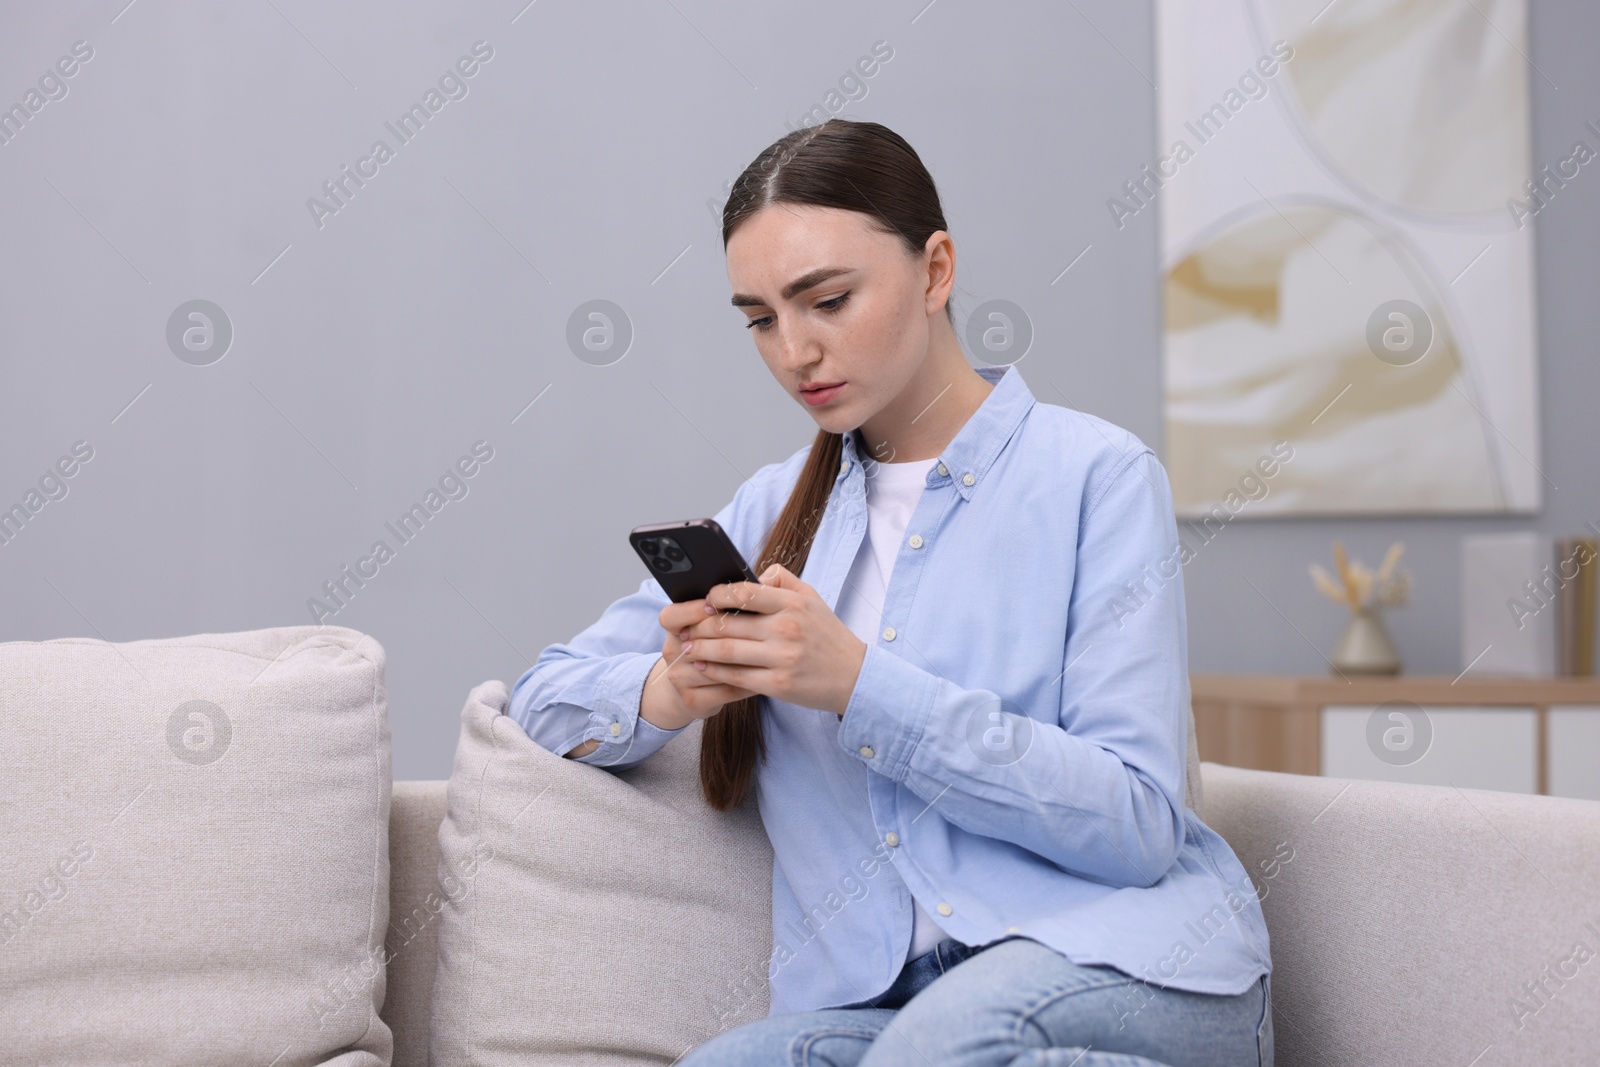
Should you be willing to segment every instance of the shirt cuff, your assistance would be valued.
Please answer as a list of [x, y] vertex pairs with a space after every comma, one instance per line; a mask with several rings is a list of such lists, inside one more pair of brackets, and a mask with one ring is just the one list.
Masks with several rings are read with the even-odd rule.
[[837, 735], [840, 746], [874, 771], [898, 782], [904, 779], [931, 714], [941, 679], [909, 662], [878, 644], [869, 645]]
[[655, 753], [685, 727], [666, 731], [639, 716], [644, 683], [660, 654], [649, 653], [627, 657], [599, 680], [586, 728], [581, 738], [566, 747], [567, 752], [587, 740], [599, 740], [599, 746], [584, 756], [574, 757], [574, 761], [599, 766], [636, 763]]

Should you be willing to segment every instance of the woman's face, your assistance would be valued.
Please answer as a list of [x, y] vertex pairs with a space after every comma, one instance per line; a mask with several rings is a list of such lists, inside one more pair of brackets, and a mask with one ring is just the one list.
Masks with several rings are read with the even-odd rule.
[[[781, 203], [765, 207], [738, 225], [725, 250], [734, 305], [743, 308], [757, 348], [772, 374], [823, 429], [837, 434], [851, 432], [897, 398], [929, 353], [930, 286], [926, 258], [908, 256], [900, 239], [878, 230], [867, 215], [841, 209]], [[843, 382], [843, 387], [808, 403], [802, 386]]]

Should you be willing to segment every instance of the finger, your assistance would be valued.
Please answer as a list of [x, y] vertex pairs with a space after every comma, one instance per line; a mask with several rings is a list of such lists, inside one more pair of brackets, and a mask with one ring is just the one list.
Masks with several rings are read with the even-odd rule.
[[700, 638], [687, 643], [685, 654], [690, 661], [698, 663], [705, 662], [756, 667], [770, 667], [776, 665], [779, 652], [770, 642], [724, 638]]
[[686, 654], [683, 648], [683, 643], [670, 636], [663, 644], [662, 657], [666, 662], [669, 671], [678, 663], [686, 659]]
[[663, 656], [668, 666], [656, 681], [665, 681], [670, 685], [682, 691], [686, 689], [703, 687], [709, 684], [716, 684], [706, 679], [703, 673], [695, 669], [690, 657], [680, 649], [674, 650], [676, 654], [669, 656], [664, 649]]
[[[706, 695], [705, 690], [711, 690], [715, 693], [725, 688], [733, 691], [724, 699], [740, 699], [754, 694], [750, 691], [731, 685], [724, 679], [713, 677], [707, 673], [695, 669], [686, 663], [680, 668], [674, 668], [674, 679], [672, 683], [683, 693], [693, 691], [697, 697]], [[728, 666], [711, 664], [711, 668], [718, 669]]]
[[719, 684], [727, 685], [754, 693], [753, 686], [759, 684], [758, 680], [764, 668], [757, 666], [736, 664], [721, 662], [707, 662], [700, 665], [702, 677]]
[[[661, 654], [667, 665], [667, 673], [673, 672], [681, 662], [686, 669], [691, 667], [690, 658], [684, 650], [684, 641], [680, 640], [676, 635], [669, 633], [663, 642]], [[687, 677], [682, 674], [678, 677]]]
[[811, 587], [791, 571], [779, 563], [773, 563], [760, 576], [760, 583], [765, 587], [801, 592], [814, 591]]
[[738, 614], [726, 612], [719, 612], [711, 615], [703, 615], [678, 633], [680, 641], [692, 641], [704, 638], [721, 637], [752, 639], [759, 637], [761, 622], [750, 614]]
[[[699, 643], [695, 641], [680, 641], [670, 635], [664, 644], [662, 656], [667, 662], [667, 669], [678, 679], [699, 679], [700, 673], [695, 667], [695, 662], [701, 658], [698, 653]], [[691, 644], [696, 651], [690, 651]]]
[[710, 683], [693, 690], [692, 703], [686, 701], [696, 712], [712, 712], [746, 698], [755, 695], [739, 688], [721, 683]]
[[662, 628], [672, 633], [706, 617], [703, 597], [693, 600], [668, 604], [661, 609], [658, 618]]
[[781, 610], [783, 593], [774, 587], [748, 582], [733, 582], [713, 586], [704, 599], [706, 603], [717, 609], [737, 608], [747, 612], [768, 614]]
[[722, 704], [757, 696], [754, 692], [708, 676], [706, 672], [696, 669], [686, 661], [681, 666], [669, 667], [668, 671], [663, 673], [662, 678], [679, 691], [680, 697], [693, 700], [694, 704], [703, 710]]

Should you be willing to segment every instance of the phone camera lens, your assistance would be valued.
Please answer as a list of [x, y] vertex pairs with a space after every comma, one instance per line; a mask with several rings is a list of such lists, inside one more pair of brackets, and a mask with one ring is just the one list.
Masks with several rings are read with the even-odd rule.
[[653, 539], [647, 539], [639, 541], [639, 546], [642, 552], [653, 556], [659, 552], [659, 547], [657, 542]]
[[671, 570], [671, 564], [668, 560], [658, 556], [651, 561], [652, 566], [659, 571], [665, 572]]
[[670, 546], [665, 549], [665, 556], [670, 560], [675, 562], [685, 558], [683, 551], [675, 546]]

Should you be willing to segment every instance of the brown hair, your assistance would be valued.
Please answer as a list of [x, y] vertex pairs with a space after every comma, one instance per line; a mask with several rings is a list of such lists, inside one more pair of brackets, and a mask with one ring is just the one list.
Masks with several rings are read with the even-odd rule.
[[[805, 204], [860, 212], [876, 229], [899, 237], [910, 256], [922, 256], [929, 235], [947, 228], [933, 179], [911, 146], [895, 132], [876, 122], [833, 119], [789, 133], [768, 147], [744, 170], [732, 187], [722, 216], [723, 249], [739, 225], [762, 208], [779, 203]], [[703, 722], [700, 769], [702, 792], [711, 807], [726, 811], [740, 804], [751, 787], [757, 762], [766, 756], [758, 696], [732, 702]], [[843, 448], [843, 435], [819, 430], [788, 501], [769, 532], [753, 568], [758, 576], [775, 562], [798, 575], [804, 566], [838, 472]], [[953, 312], [946, 301], [946, 318], [954, 325]]]

